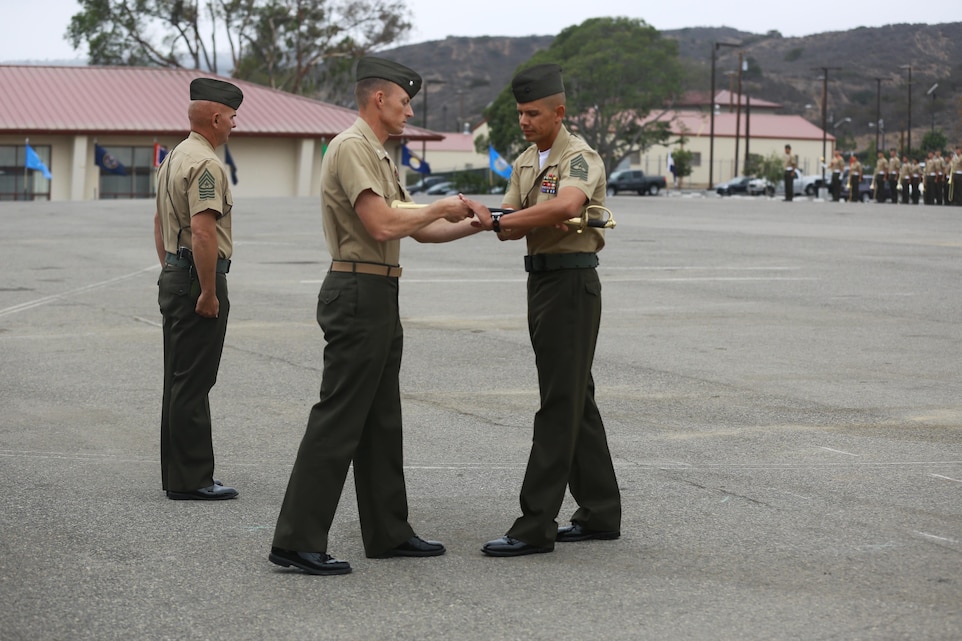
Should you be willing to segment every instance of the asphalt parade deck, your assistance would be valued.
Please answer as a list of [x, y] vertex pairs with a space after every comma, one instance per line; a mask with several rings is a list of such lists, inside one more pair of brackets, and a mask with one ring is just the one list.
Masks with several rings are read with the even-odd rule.
[[[600, 257], [605, 313], [593, 372], [625, 503], [622, 536], [619, 541], [559, 544], [554, 553], [502, 560], [481, 555], [480, 544], [503, 534], [514, 519], [539, 394], [526, 324], [523, 246], [484, 234], [442, 246], [403, 241], [400, 300], [406, 340], [402, 378], [406, 470], [412, 523], [419, 534], [445, 542], [447, 555], [428, 559], [366, 560], [361, 545], [353, 487], [349, 477], [331, 536], [331, 552], [355, 567], [347, 577], [311, 577], [280, 569], [266, 561], [279, 504], [321, 378], [323, 339], [314, 319], [317, 289], [328, 264], [316, 199], [236, 199], [233, 228], [236, 247], [229, 278], [232, 308], [219, 380], [211, 396], [218, 477], [239, 489], [239, 499], [220, 503], [168, 501], [161, 490], [157, 447], [163, 360], [150, 201], [0, 204], [0, 638], [7, 640], [156, 639], [519, 640], [576, 639], [717, 641], [766, 639], [959, 640], [962, 629], [962, 208], [839, 203], [671, 194], [657, 197], [619, 196], [608, 199], [618, 223]], [[559, 518], [562, 524], [575, 508], [569, 496]]]

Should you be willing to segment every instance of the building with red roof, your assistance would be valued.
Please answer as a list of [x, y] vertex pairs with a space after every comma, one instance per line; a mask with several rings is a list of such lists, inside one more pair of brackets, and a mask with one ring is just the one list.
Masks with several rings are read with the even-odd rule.
[[[712, 136], [711, 114], [704, 100], [699, 101], [695, 95], [683, 103], [692, 107], [705, 104], [706, 109], [684, 108], [651, 115], [646, 121], [659, 120], [669, 123], [671, 138], [668, 145], [656, 145], [628, 159], [620, 168], [641, 169], [649, 174], [667, 176], [670, 184], [672, 178], [668, 168], [668, 157], [671, 151], [682, 148], [693, 153], [693, 172], [684, 182], [686, 187], [709, 188], [709, 159], [714, 155], [714, 167], [711, 173], [711, 183], [716, 184], [742, 174], [747, 153], [764, 157], [775, 155], [782, 158], [786, 144], [791, 144], [793, 153], [799, 157], [799, 168], [803, 174], [821, 174], [823, 158], [832, 158], [836, 139], [800, 116], [774, 113], [781, 105], [741, 95], [742, 109], [728, 110], [729, 91], [717, 93], [715, 103], [714, 132]], [[682, 137], [686, 140], [683, 145], [678, 142]]]
[[[0, 199], [44, 198], [54, 200], [86, 200], [102, 198], [151, 198], [155, 193], [155, 148], [171, 148], [185, 138], [189, 130], [187, 115], [190, 81], [209, 74], [194, 70], [126, 67], [0, 65]], [[357, 112], [244, 81], [232, 80], [245, 94], [228, 147], [239, 177], [232, 190], [235, 196], [320, 196], [319, 167], [327, 142], [354, 122]], [[402, 135], [389, 141], [386, 147], [401, 170], [401, 141], [418, 146], [421, 141], [440, 141], [443, 135], [409, 126]], [[28, 143], [53, 175], [48, 181], [39, 171], [25, 170], [25, 150]], [[126, 175], [111, 172], [96, 163], [98, 146], [108, 153], [107, 166], [123, 165]]]

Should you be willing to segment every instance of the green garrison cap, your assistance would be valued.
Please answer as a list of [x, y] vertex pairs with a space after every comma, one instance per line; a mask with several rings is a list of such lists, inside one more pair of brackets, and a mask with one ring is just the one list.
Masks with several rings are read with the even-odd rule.
[[517, 102], [522, 103], [531, 102], [552, 95], [565, 92], [564, 88], [560, 65], [548, 63], [537, 65], [519, 72], [512, 81], [512, 91]]
[[209, 78], [195, 78], [190, 85], [190, 100], [205, 100], [219, 103], [237, 110], [243, 101], [243, 93], [237, 86], [225, 81]]
[[395, 83], [404, 89], [411, 99], [420, 91], [422, 83], [422, 77], [414, 71], [398, 63], [384, 59], [373, 57], [363, 57], [358, 62], [356, 72], [356, 80], [360, 81], [369, 78], [378, 78], [388, 80]]

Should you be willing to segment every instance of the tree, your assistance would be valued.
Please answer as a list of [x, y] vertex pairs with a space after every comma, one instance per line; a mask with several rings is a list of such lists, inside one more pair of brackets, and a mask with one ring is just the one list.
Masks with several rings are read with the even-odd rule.
[[[549, 48], [534, 55], [522, 68], [544, 63], [556, 63], [562, 66], [567, 99], [566, 124], [600, 154], [608, 173], [630, 154], [642, 151], [650, 145], [667, 141], [669, 137], [669, 123], [658, 118], [663, 116], [675, 95], [679, 94], [683, 70], [678, 58], [676, 41], [662, 38], [657, 31], [640, 19], [618, 18], [592, 18], [579, 25], [566, 28], [555, 39]], [[490, 143], [505, 157], [515, 157], [526, 145], [519, 131], [516, 106], [510, 87], [506, 87], [485, 113], [490, 129]]]
[[692, 163], [694, 154], [689, 150], [680, 147], [672, 150], [672, 162], [675, 169], [674, 173], [678, 178], [677, 188], [681, 188], [683, 183], [683, 179], [691, 175], [693, 171]]
[[940, 130], [930, 130], [924, 134], [920, 147], [923, 153], [926, 153], [930, 151], [941, 151], [945, 150], [948, 143], [948, 140], [945, 134]]
[[312, 78], [327, 61], [334, 61], [327, 71], [344, 71], [343, 60], [355, 58], [394, 42], [410, 30], [404, 0], [79, 0], [82, 10], [71, 18], [67, 35], [75, 48], [86, 42], [90, 64], [152, 66], [201, 69], [219, 73], [218, 38], [223, 36], [230, 54], [230, 67], [233, 77], [251, 80], [296, 93], [306, 93], [312, 86]]

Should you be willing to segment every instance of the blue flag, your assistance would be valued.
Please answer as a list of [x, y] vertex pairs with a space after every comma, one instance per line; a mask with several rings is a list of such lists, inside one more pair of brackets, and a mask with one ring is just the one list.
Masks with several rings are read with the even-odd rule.
[[126, 167], [121, 163], [104, 148], [95, 143], [95, 163], [102, 168], [102, 170], [113, 174], [127, 176]]
[[491, 171], [505, 179], [509, 179], [512, 173], [512, 166], [498, 154], [493, 147], [489, 145], [489, 162]]
[[154, 162], [153, 160], [154, 167], [159, 167], [168, 154], [168, 149], [158, 143], [154, 143]]
[[225, 143], [224, 147], [225, 151], [225, 162], [230, 168], [232, 184], [236, 185], [238, 183], [237, 172], [237, 168], [231, 155], [228, 147]]
[[33, 148], [28, 144], [26, 144], [26, 149], [25, 168], [40, 171], [46, 179], [51, 179], [52, 177], [51, 173], [47, 167], [42, 161]]
[[431, 174], [430, 165], [411, 152], [407, 145], [402, 145], [402, 164], [411, 168], [418, 173], [427, 174]]

